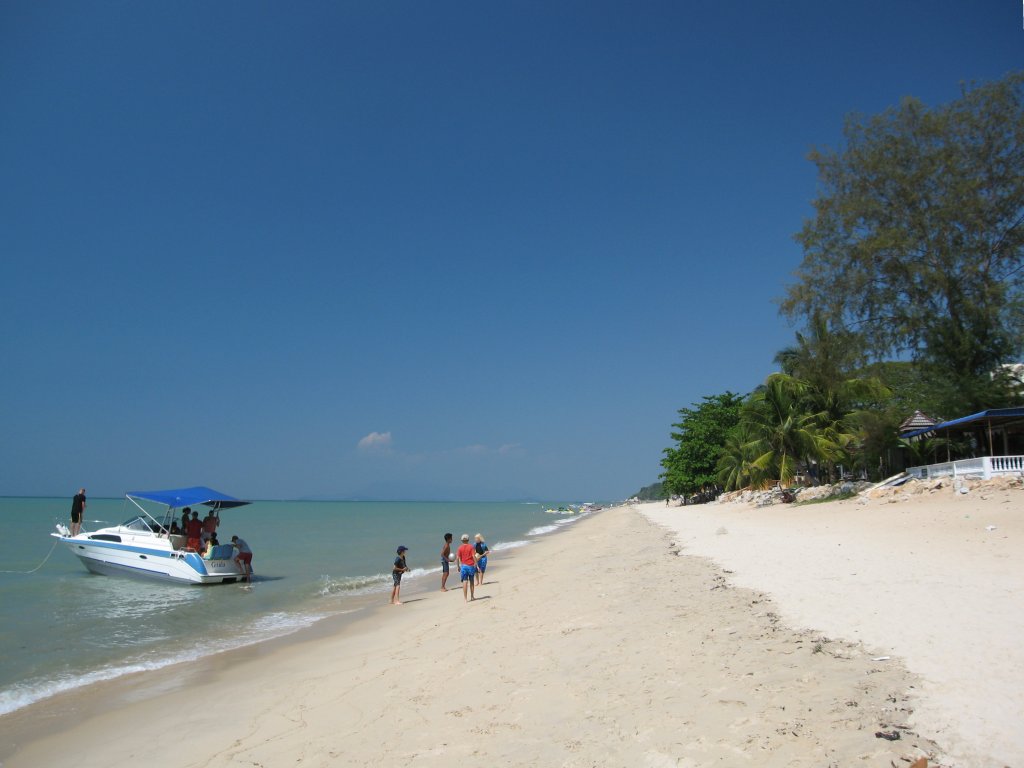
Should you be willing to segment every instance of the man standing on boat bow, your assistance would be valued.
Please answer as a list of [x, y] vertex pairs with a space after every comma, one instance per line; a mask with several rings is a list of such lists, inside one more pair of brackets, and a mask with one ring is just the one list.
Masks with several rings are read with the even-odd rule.
[[78, 493], [73, 497], [73, 501], [70, 518], [70, 536], [76, 536], [80, 531], [86, 505], [86, 489], [80, 488]]

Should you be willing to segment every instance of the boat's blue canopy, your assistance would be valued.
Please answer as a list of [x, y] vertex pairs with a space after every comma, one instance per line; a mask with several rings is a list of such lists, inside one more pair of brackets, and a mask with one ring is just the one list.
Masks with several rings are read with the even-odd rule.
[[149, 491], [132, 491], [125, 494], [130, 497], [156, 502], [175, 508], [180, 508], [185, 506], [204, 505], [216, 508], [228, 508], [246, 505], [251, 502], [237, 499], [204, 486], [186, 488]]

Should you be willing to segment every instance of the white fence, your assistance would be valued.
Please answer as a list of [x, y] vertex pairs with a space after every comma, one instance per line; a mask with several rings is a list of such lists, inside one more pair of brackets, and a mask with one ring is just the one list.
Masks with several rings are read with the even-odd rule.
[[939, 477], [973, 477], [987, 479], [999, 475], [1024, 475], [1024, 456], [997, 456], [993, 457], [983, 457], [909, 468], [906, 473], [918, 479], [925, 479]]

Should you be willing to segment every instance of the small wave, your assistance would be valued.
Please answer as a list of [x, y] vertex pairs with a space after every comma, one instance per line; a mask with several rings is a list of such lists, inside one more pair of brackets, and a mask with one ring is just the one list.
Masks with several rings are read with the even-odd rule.
[[269, 638], [289, 634], [312, 625], [321, 619], [326, 618], [327, 614], [292, 614], [281, 612], [276, 612], [257, 618], [252, 624], [247, 634], [253, 635], [253, 643]]
[[527, 532], [527, 536], [540, 536], [554, 531], [558, 529], [557, 525], [552, 524], [550, 525], [545, 525], [534, 527]]
[[530, 542], [526, 540], [516, 540], [518, 541], [504, 542], [500, 542], [490, 549], [495, 552], [517, 548], [529, 545]]
[[375, 574], [338, 578], [333, 578], [327, 575], [322, 575], [318, 592], [322, 596], [328, 596], [338, 594], [363, 594], [380, 590], [390, 585], [391, 580], [388, 574]]
[[133, 673], [155, 671], [178, 663], [193, 662], [202, 658], [291, 634], [307, 627], [326, 617], [327, 613], [293, 614], [278, 612], [258, 618], [242, 635], [193, 645], [176, 653], [144, 658], [119, 666], [106, 666], [80, 675], [62, 675], [52, 680], [38, 680], [20, 683], [0, 692], [0, 715], [4, 715], [50, 697], [96, 683], [111, 680]]

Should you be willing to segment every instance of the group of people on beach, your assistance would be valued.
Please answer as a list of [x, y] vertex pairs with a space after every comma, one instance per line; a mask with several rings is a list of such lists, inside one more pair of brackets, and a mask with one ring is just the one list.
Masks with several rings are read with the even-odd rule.
[[[489, 548], [481, 533], [475, 534], [475, 544], [470, 544], [469, 534], [461, 534], [461, 544], [453, 554], [452, 549], [453, 533], [444, 533], [444, 543], [440, 553], [441, 567], [441, 592], [448, 592], [446, 584], [450, 574], [450, 566], [454, 563], [458, 564], [464, 600], [468, 602], [475, 599], [475, 586], [482, 586], [488, 562]], [[405, 554], [410, 549], [403, 544], [397, 548], [397, 555], [393, 564], [393, 587], [391, 597], [391, 604], [400, 605], [400, 588], [403, 574], [410, 570], [406, 564]]]

